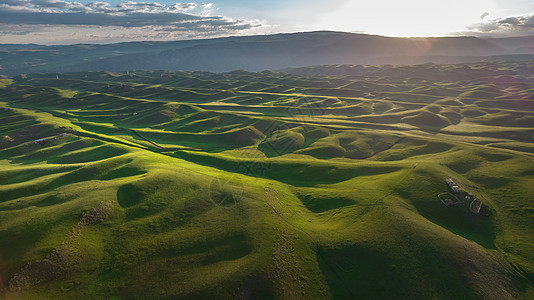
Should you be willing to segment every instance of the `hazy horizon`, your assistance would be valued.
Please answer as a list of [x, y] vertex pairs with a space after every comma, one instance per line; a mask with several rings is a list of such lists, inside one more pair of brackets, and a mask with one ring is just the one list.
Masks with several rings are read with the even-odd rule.
[[0, 42], [0, 45], [26, 45], [49, 46], [60, 46], [81, 45], [85, 44], [94, 45], [103, 45], [110, 44], [144, 42], [148, 43], [153, 42], [173, 42], [193, 40], [201, 40], [225, 38], [240, 37], [266, 36], [273, 35], [286, 35], [308, 33], [318, 33], [322, 32], [341, 33], [375, 36], [404, 39], [418, 39], [431, 38], [470, 37], [484, 39], [514, 38], [529, 37], [534, 36], [534, 31], [532, 34], [502, 37], [467, 35], [463, 35], [423, 36], [411, 36], [407, 37], [397, 36], [392, 36], [377, 34], [330, 30], [314, 30], [310, 31], [302, 31], [286, 32], [266, 33], [260, 34], [234, 35], [211, 37], [196, 37], [172, 40], [145, 40], [123, 41], [110, 42], [108, 41], [96, 42], [86, 41], [88, 42], [66, 43], [57, 43], [55, 44], [30, 42], [26, 43], [8, 43]]

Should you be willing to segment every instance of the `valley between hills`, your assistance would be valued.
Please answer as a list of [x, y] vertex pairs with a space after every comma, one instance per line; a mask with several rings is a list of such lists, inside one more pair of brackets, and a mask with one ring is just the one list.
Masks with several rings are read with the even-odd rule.
[[[534, 297], [534, 67], [534, 61], [451, 65], [377, 66], [332, 65], [259, 72], [235, 71], [227, 73], [168, 71], [97, 72], [25, 74], [0, 81], [0, 299], [183, 299], [187, 298], [288, 299], [528, 299]], [[483, 203], [484, 213], [475, 215], [464, 201], [447, 207], [437, 195], [446, 193], [460, 199], [444, 179], [451, 178], [466, 192], [472, 193]]]

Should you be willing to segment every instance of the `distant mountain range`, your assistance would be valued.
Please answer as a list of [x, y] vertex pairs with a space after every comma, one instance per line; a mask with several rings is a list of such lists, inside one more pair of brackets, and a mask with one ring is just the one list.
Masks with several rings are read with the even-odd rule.
[[353, 64], [378, 65], [384, 64], [405, 65], [428, 63], [461, 63], [493, 61], [534, 60], [534, 36], [484, 39], [473, 37], [401, 38], [339, 32], [320, 31], [300, 33], [234, 37], [211, 39], [162, 42], [132, 42], [100, 45], [85, 44], [54, 46], [0, 44], [0, 74], [11, 76], [27, 73], [94, 71], [157, 70], [178, 70], [224, 72], [240, 69], [250, 71], [272, 70], [317, 65]]

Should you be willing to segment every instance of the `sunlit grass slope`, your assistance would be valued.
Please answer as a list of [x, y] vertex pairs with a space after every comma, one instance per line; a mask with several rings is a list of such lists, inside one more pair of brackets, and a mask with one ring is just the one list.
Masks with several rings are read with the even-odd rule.
[[[534, 206], [531, 197], [534, 193], [534, 84], [531, 63], [498, 65], [382, 67], [328, 66], [287, 71], [295, 74], [270, 72], [254, 73], [159, 72], [36, 74], [3, 81], [0, 90], [0, 297], [8, 299], [188, 299], [192, 298], [253, 299], [375, 299], [526, 299], [534, 297]], [[489, 212], [487, 216], [472, 214], [467, 203], [447, 208], [437, 196], [451, 191], [443, 179], [453, 177], [464, 189], [483, 201]]]

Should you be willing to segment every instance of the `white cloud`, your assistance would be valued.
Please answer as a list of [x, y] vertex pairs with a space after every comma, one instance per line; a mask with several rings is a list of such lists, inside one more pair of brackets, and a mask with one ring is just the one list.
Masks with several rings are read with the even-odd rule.
[[149, 3], [143, 2], [138, 2], [128, 1], [118, 4], [117, 7], [119, 8], [118, 12], [163, 12], [167, 11], [167, 6], [154, 2]]
[[526, 15], [520, 16], [514, 16], [503, 18], [498, 18], [471, 25], [466, 28], [470, 31], [468, 33], [485, 35], [500, 36], [523, 35], [527, 35], [534, 34], [534, 13]]
[[110, 4], [106, 2], [102, 2], [98, 1], [96, 2], [92, 2], [87, 5], [87, 7], [96, 12], [103, 12], [108, 13], [114, 11]]
[[[234, 19], [224, 16], [213, 15], [214, 7], [212, 3], [203, 4], [189, 3], [178, 3], [167, 5], [156, 2], [137, 2], [129, 1], [120, 3], [114, 6], [107, 2], [99, 1], [92, 2], [86, 5], [74, 1], [54, 0], [0, 0], [0, 30], [3, 34], [4, 39], [17, 36], [41, 34], [40, 25], [55, 29], [51, 31], [60, 34], [70, 30], [69, 37], [71, 32], [84, 28], [87, 32], [90, 27], [95, 33], [82, 35], [86, 40], [119, 40], [123, 38], [168, 39], [177, 38], [181, 36], [190, 37], [219, 36], [223, 35], [244, 33], [266, 25], [266, 21], [242, 19]], [[110, 30], [122, 30], [124, 34], [110, 34], [106, 32]]]
[[176, 3], [170, 6], [169, 5], [169, 10], [179, 12], [188, 12], [198, 8], [199, 5], [194, 3]]

